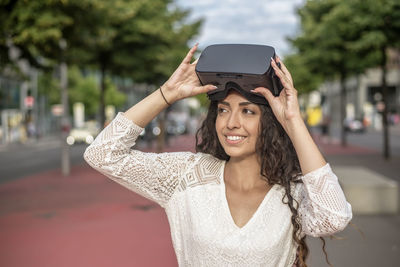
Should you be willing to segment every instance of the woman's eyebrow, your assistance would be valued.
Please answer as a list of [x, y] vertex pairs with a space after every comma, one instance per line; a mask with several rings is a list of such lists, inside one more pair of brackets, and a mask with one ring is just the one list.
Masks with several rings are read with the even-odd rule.
[[[248, 102], [241, 102], [240, 101], [239, 106], [251, 105], [254, 103]], [[228, 106], [230, 106], [230, 103], [225, 101], [222, 101], [218, 103]]]

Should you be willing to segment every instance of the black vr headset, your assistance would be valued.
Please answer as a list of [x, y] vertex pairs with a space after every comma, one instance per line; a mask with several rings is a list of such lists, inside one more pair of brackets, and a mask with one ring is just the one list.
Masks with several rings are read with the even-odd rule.
[[249, 91], [258, 87], [266, 87], [272, 92], [274, 96], [278, 96], [283, 87], [279, 79], [275, 74], [273, 67], [271, 65], [271, 58], [275, 58], [276, 54], [274, 48], [270, 46], [260, 45], [238, 44], [219, 44], [206, 47], [200, 56], [195, 69], [198, 77], [202, 85], [213, 84], [218, 88], [207, 93], [210, 100], [223, 100], [231, 89], [238, 91], [252, 103], [268, 105], [268, 103], [264, 96]]

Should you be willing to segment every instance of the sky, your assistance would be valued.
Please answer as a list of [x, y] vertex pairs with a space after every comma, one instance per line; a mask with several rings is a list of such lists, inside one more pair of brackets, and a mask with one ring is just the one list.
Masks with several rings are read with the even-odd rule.
[[197, 39], [193, 40], [193, 44], [199, 41], [199, 48], [203, 49], [207, 46], [212, 44], [227, 43], [261, 44], [273, 46], [276, 50], [277, 54], [283, 56], [291, 51], [290, 44], [286, 41], [286, 37], [295, 35], [298, 29], [299, 20], [295, 12], [296, 8], [304, 3], [304, 0], [234, 0], [197, 0], [193, 1], [177, 0], [178, 6], [191, 9], [190, 19], [204, 18], [202, 29]]

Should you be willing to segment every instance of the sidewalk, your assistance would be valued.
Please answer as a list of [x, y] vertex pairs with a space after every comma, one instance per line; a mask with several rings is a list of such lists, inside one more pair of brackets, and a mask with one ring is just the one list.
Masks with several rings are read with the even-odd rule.
[[[329, 259], [334, 266], [360, 266], [369, 267], [378, 266], [393, 267], [397, 266], [400, 261], [400, 214], [395, 215], [354, 215], [352, 222], [343, 232], [337, 235], [341, 240], [332, 240], [325, 237]], [[313, 135], [322, 152], [334, 170], [343, 167], [347, 167], [356, 168], [361, 167], [384, 176], [400, 183], [400, 157], [394, 156], [388, 161], [384, 160], [381, 151], [350, 145], [345, 148], [341, 147], [336, 141], [334, 144], [323, 144], [319, 136]], [[321, 240], [314, 238], [308, 238], [308, 243], [311, 249], [311, 255], [309, 260], [310, 266], [327, 266], [321, 247]]]
[[[60, 171], [50, 171], [0, 185], [0, 266], [16, 267], [23, 266], [41, 267], [86, 266], [177, 266], [170, 236], [167, 219], [161, 207], [131, 192], [101, 175], [86, 165], [73, 166], [70, 178], [63, 178]], [[328, 241], [328, 256], [334, 266], [396, 266], [400, 259], [400, 216], [356, 216], [353, 221], [364, 233], [365, 239], [353, 227], [349, 227], [339, 236], [346, 236], [345, 240]], [[399, 164], [381, 162], [380, 152], [354, 146], [342, 148], [334, 144], [322, 144], [319, 136], [314, 136], [325, 156], [332, 166], [357, 164], [378, 170], [382, 169], [391, 178], [398, 176]], [[319, 239], [310, 238], [311, 257], [309, 261], [310, 266], [326, 266]], [[166, 151], [194, 150], [194, 137], [183, 136], [172, 139]]]

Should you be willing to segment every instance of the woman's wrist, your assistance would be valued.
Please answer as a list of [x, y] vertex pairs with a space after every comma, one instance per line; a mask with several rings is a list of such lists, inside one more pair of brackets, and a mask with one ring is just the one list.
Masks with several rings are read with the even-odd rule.
[[162, 93], [162, 95], [165, 101], [166, 102], [170, 105], [171, 105], [175, 102], [179, 100], [177, 94], [176, 96], [176, 91], [174, 87], [172, 87], [167, 83], [165, 83], [159, 88]]
[[160, 86], [159, 89], [160, 92], [162, 97], [167, 105], [170, 106], [171, 104], [167, 99], [164, 94], [162, 88], [162, 86]]
[[286, 132], [291, 139], [294, 136], [300, 131], [308, 131], [303, 119], [300, 115], [294, 117], [289, 120], [287, 120], [284, 127]]

